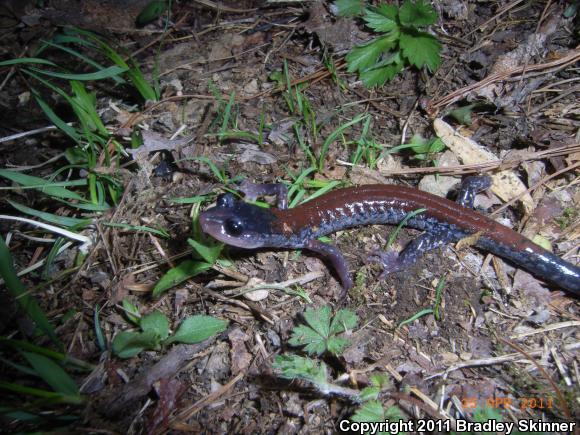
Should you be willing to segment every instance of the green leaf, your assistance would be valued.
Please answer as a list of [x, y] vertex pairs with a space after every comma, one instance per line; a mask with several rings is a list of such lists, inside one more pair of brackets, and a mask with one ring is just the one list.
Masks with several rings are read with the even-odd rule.
[[376, 422], [385, 420], [385, 413], [383, 408], [380, 402], [376, 400], [371, 400], [358, 409], [355, 413], [350, 419], [351, 421], [356, 422]]
[[207, 246], [200, 243], [193, 239], [189, 238], [188, 243], [206, 262], [213, 265], [216, 262], [224, 247], [224, 244], [220, 243], [216, 244], [213, 246]]
[[367, 43], [355, 47], [350, 51], [346, 57], [348, 68], [348, 72], [363, 71], [376, 63], [380, 55], [394, 47], [398, 32], [391, 32], [388, 36], [384, 36], [376, 38]]
[[112, 350], [118, 357], [126, 359], [134, 356], [146, 349], [155, 349], [159, 348], [160, 340], [156, 333], [152, 331], [143, 332], [123, 331], [114, 336], [112, 346]]
[[29, 187], [40, 190], [42, 192], [48, 195], [60, 198], [70, 199], [83, 200], [81, 196], [61, 186], [55, 185], [57, 183], [50, 182], [42, 178], [31, 176], [14, 171], [4, 169], [0, 169], [0, 176], [11, 180], [12, 181], [25, 187]]
[[339, 311], [331, 322], [331, 307], [325, 306], [315, 310], [310, 309], [306, 310], [303, 316], [308, 325], [300, 325], [292, 329], [292, 335], [289, 344], [296, 346], [304, 346], [304, 349], [307, 353], [320, 355], [326, 351], [335, 355], [339, 355], [350, 342], [342, 337], [337, 337], [334, 335], [356, 326], [358, 320], [356, 315], [348, 310], [343, 310]]
[[345, 17], [350, 17], [360, 15], [364, 11], [365, 5], [365, 0], [337, 0], [334, 4], [337, 9], [337, 15]]
[[15, 208], [21, 212], [41, 219], [48, 222], [65, 227], [84, 227], [91, 223], [93, 219], [81, 219], [70, 217], [64, 216], [60, 216], [45, 212], [35, 210], [24, 205], [18, 203], [14, 201], [7, 199], [7, 201]]
[[165, 341], [166, 344], [174, 342], [179, 342], [189, 344], [199, 343], [226, 329], [228, 322], [227, 320], [218, 319], [211, 316], [203, 315], [195, 315], [187, 318], [181, 323], [176, 333]]
[[398, 21], [398, 18], [399, 10], [397, 6], [393, 4], [380, 4], [380, 5], [370, 8], [370, 9], [383, 16], [389, 19], [389, 20]]
[[45, 356], [29, 352], [21, 352], [40, 377], [56, 392], [67, 395], [79, 395], [79, 390], [74, 380], [69, 376], [65, 370], [52, 360]]
[[462, 124], [467, 125], [472, 125], [472, 114], [473, 110], [476, 105], [474, 104], [470, 104], [453, 110], [448, 114]]
[[373, 400], [377, 400], [380, 393], [380, 388], [374, 386], [372, 387], [367, 387], [361, 390], [360, 395], [361, 401], [365, 402], [368, 401]]
[[333, 336], [326, 339], [326, 348], [328, 352], [334, 355], [339, 355], [343, 352], [345, 348], [349, 346], [350, 342], [349, 340], [342, 337], [337, 337]]
[[133, 324], [138, 325], [140, 324], [141, 317], [137, 306], [133, 304], [127, 299], [125, 298], [122, 302], [123, 309], [125, 310], [125, 315], [127, 316], [128, 320], [132, 322]]
[[140, 326], [143, 332], [154, 332], [161, 340], [165, 340], [169, 335], [169, 323], [167, 318], [164, 314], [159, 311], [155, 311], [142, 317], [140, 321]]
[[322, 362], [319, 364], [315, 361], [309, 358], [306, 358], [295, 355], [279, 355], [275, 357], [272, 367], [276, 370], [280, 372], [280, 376], [287, 379], [303, 379], [321, 385], [328, 383], [328, 373], [326, 365]]
[[332, 320], [330, 328], [330, 334], [336, 334], [341, 333], [345, 331], [354, 329], [358, 323], [358, 319], [357, 315], [353, 312], [346, 309], [342, 309], [337, 312]]
[[400, 45], [403, 55], [411, 64], [421, 68], [426, 64], [431, 72], [435, 71], [441, 62], [440, 54], [441, 46], [435, 37], [425, 32], [408, 32], [406, 31], [400, 34]]
[[305, 325], [300, 325], [292, 330], [292, 335], [289, 341], [289, 344], [296, 347], [305, 346], [305, 351], [310, 354], [314, 354], [321, 355], [326, 349], [326, 345], [325, 338], [323, 337], [311, 328]]
[[203, 272], [211, 268], [212, 264], [208, 263], [190, 260], [186, 260], [179, 265], [169, 270], [159, 281], [154, 288], [152, 294], [154, 297], [158, 297], [162, 293], [178, 284]]
[[31, 67], [30, 70], [46, 76], [67, 80], [72, 81], [70, 80], [86, 81], [103, 80], [108, 78], [115, 77], [128, 70], [128, 68], [115, 65], [90, 73], [66, 73], [44, 70], [37, 68]]
[[143, 26], [156, 19], [161, 16], [164, 12], [168, 10], [169, 3], [165, 1], [153, 0], [148, 3], [139, 14], [136, 19], [136, 24], [139, 26]]
[[408, 26], [419, 27], [434, 24], [437, 20], [437, 14], [430, 4], [426, 3], [422, 0], [417, 0], [415, 3], [409, 0], [405, 0], [399, 11], [399, 18], [402, 24]]
[[[404, 65], [402, 61], [399, 62], [391, 63], [381, 66], [375, 66], [368, 69], [360, 73], [360, 77], [366, 87], [369, 88], [376, 86], [381, 86], [387, 81], [391, 80], [403, 69]], [[396, 56], [400, 55], [397, 51]]]
[[45, 59], [39, 58], [19, 58], [17, 59], [13, 59], [0, 62], [0, 66], [6, 66], [26, 64], [39, 64], [57, 67], [58, 66], [54, 63]]
[[60, 343], [53, 327], [35, 299], [26, 290], [24, 286], [18, 277], [14, 268], [11, 254], [3, 238], [0, 235], [0, 275], [5, 282], [8, 292], [14, 299], [18, 301], [25, 314], [49, 337], [56, 343], [60, 345]]
[[367, 25], [376, 32], [383, 32], [388, 33], [398, 29], [398, 25], [394, 18], [393, 19], [389, 18], [382, 13], [383, 9], [374, 8], [372, 9], [366, 9], [363, 18]]

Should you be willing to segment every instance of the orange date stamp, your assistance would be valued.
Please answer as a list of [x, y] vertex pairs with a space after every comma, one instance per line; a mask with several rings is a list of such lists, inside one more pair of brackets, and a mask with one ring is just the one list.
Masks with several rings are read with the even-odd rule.
[[543, 398], [539, 397], [524, 397], [516, 399], [509, 397], [503, 397], [500, 396], [496, 397], [483, 398], [479, 397], [465, 397], [460, 400], [465, 409], [473, 409], [486, 407], [493, 408], [517, 408], [521, 410], [544, 409], [553, 409], [554, 405], [554, 399], [550, 397]]

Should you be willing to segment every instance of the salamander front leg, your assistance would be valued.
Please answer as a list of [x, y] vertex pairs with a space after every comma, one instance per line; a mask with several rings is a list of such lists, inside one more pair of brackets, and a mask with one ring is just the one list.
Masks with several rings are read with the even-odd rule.
[[287, 209], [288, 205], [288, 190], [285, 184], [279, 183], [273, 183], [257, 184], [244, 179], [238, 190], [244, 193], [247, 200], [254, 201], [259, 197], [267, 195], [274, 195], [276, 198], [278, 209]]
[[345, 297], [347, 292], [353, 285], [352, 279], [350, 277], [347, 264], [343, 255], [336, 247], [316, 240], [309, 240], [305, 246], [307, 249], [319, 254], [324, 258], [330, 261], [333, 267], [336, 271], [342, 283], [343, 287], [341, 298]]
[[457, 197], [456, 202], [464, 207], [472, 209], [474, 206], [475, 195], [491, 187], [492, 181], [490, 177], [486, 176], [471, 176], [466, 178], [465, 178], [461, 184]]
[[383, 270], [378, 279], [384, 279], [388, 274], [402, 270], [412, 265], [426, 252], [448, 243], [451, 241], [451, 237], [446, 229], [434, 229], [421, 235], [407, 244], [405, 248], [399, 253], [392, 251], [383, 251], [377, 250], [367, 257], [367, 262], [379, 264]]

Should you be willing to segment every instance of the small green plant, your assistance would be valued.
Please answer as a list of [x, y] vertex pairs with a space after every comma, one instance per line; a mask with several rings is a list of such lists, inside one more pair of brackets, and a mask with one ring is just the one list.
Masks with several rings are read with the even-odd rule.
[[317, 310], [307, 309], [303, 315], [306, 325], [301, 325], [292, 329], [292, 336], [289, 342], [292, 346], [303, 347], [306, 352], [311, 355], [321, 355], [326, 352], [336, 356], [340, 354], [350, 343], [350, 341], [337, 335], [356, 327], [358, 320], [356, 314], [349, 310], [344, 309], [339, 311], [332, 317], [330, 306], [324, 306]]
[[121, 358], [130, 358], [147, 349], [160, 350], [162, 346], [177, 342], [191, 344], [203, 341], [224, 330], [229, 322], [206, 315], [197, 315], [191, 316], [182, 321], [175, 334], [170, 335], [169, 321], [163, 313], [156, 311], [140, 317], [138, 308], [125, 299], [123, 304], [128, 320], [137, 325], [141, 331], [123, 331], [117, 334], [113, 340], [112, 347], [113, 352]]
[[331, 381], [328, 368], [324, 362], [319, 362], [310, 358], [302, 357], [295, 355], [280, 355], [275, 358], [273, 366], [281, 378], [293, 380], [301, 380], [310, 384], [323, 395], [338, 397], [359, 405], [351, 420], [357, 422], [384, 421], [388, 419], [393, 421], [402, 419], [401, 412], [397, 406], [392, 406], [386, 409], [378, 399], [381, 392], [390, 387], [388, 375], [383, 373], [375, 373], [370, 376], [370, 385], [361, 390], [357, 390], [339, 385]]
[[389, 4], [381, 4], [377, 6], [365, 6], [361, 0], [340, 0], [334, 3], [339, 16], [361, 16], [367, 26], [379, 36], [361, 45], [354, 47], [346, 57], [349, 72], [358, 72], [362, 81], [367, 87], [380, 86], [390, 80], [406, 66], [412, 65], [418, 68], [426, 67], [432, 72], [436, 70], [441, 62], [440, 54], [441, 46], [435, 37], [425, 31], [428, 26], [434, 24], [437, 20], [437, 15], [434, 9], [427, 3], [422, 0], [413, 1], [405, 0], [400, 7]]
[[403, 150], [409, 149], [413, 152], [410, 158], [423, 161], [434, 161], [434, 154], [441, 152], [445, 149], [445, 144], [440, 138], [436, 137], [428, 139], [424, 138], [419, 134], [415, 134], [408, 143], [400, 145], [390, 148], [383, 153], [386, 154], [391, 154]]
[[400, 328], [406, 324], [412, 323], [419, 318], [429, 314], [433, 314], [436, 320], [440, 321], [442, 317], [441, 308], [442, 299], [443, 291], [445, 287], [446, 278], [445, 276], [440, 279], [436, 288], [436, 292], [435, 301], [432, 307], [421, 310], [409, 318], [404, 320], [399, 323], [398, 328]]

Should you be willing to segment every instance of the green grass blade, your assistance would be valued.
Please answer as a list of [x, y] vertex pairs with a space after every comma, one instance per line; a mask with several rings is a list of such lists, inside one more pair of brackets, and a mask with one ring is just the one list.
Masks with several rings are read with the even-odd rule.
[[[49, 41], [43, 41], [43, 45], [58, 49], [72, 56], [77, 58], [98, 70], [102, 70], [107, 68], [89, 57], [71, 48], [61, 44]], [[112, 78], [116, 83], [120, 84], [127, 83], [120, 76], [114, 76], [110, 78]], [[93, 48], [95, 46], [91, 44]], [[75, 39], [80, 39], [79, 37]]]
[[21, 307], [28, 317], [56, 344], [60, 345], [54, 329], [52, 325], [36, 301], [31, 295], [27, 293], [24, 286], [18, 277], [14, 269], [12, 257], [4, 239], [0, 236], [0, 271], [0, 275], [5, 281], [9, 294], [18, 301]]
[[17, 350], [22, 350], [39, 354], [48, 357], [65, 365], [70, 365], [88, 371], [94, 370], [95, 366], [86, 362], [66, 354], [59, 352], [22, 340], [11, 339], [0, 336], [0, 344], [11, 347]]
[[122, 73], [127, 71], [129, 67], [125, 67], [114, 65], [113, 66], [107, 67], [101, 70], [89, 73], [64, 73], [44, 70], [30, 66], [29, 70], [30, 70], [49, 77], [58, 78], [66, 80], [87, 81], [102, 80], [118, 76]]
[[69, 228], [72, 227], [84, 227], [91, 223], [93, 219], [81, 219], [72, 217], [62, 216], [55, 215], [47, 212], [39, 211], [18, 203], [7, 198], [7, 202], [11, 204], [15, 208], [21, 212], [38, 218], [50, 223], [58, 225]]
[[78, 194], [67, 189], [65, 187], [59, 186], [42, 178], [31, 176], [17, 172], [4, 169], [0, 169], [0, 176], [8, 179], [22, 186], [36, 189], [50, 196], [67, 199], [72, 199], [84, 201], [83, 197]]
[[0, 66], [22, 65], [29, 64], [39, 64], [57, 67], [57, 65], [52, 62], [45, 59], [39, 58], [21, 58], [17, 59], [13, 59], [0, 62]]
[[70, 137], [76, 142], [79, 143], [81, 142], [81, 137], [75, 128], [70, 126], [56, 114], [50, 106], [41, 98], [39, 93], [32, 89], [32, 92], [36, 102], [47, 117], [54, 125]]
[[40, 377], [56, 392], [65, 395], [79, 395], [79, 390], [77, 385], [73, 379], [57, 364], [52, 360], [42, 355], [26, 352], [22, 352], [23, 355], [29, 363], [35, 370]]
[[342, 134], [346, 129], [364, 120], [369, 115], [365, 114], [359, 114], [354, 118], [350, 121], [346, 123], [341, 125], [335, 130], [330, 134], [324, 142], [320, 152], [318, 166], [319, 171], [322, 171], [324, 167], [324, 160], [328, 151], [330, 144], [336, 140], [338, 136]]

